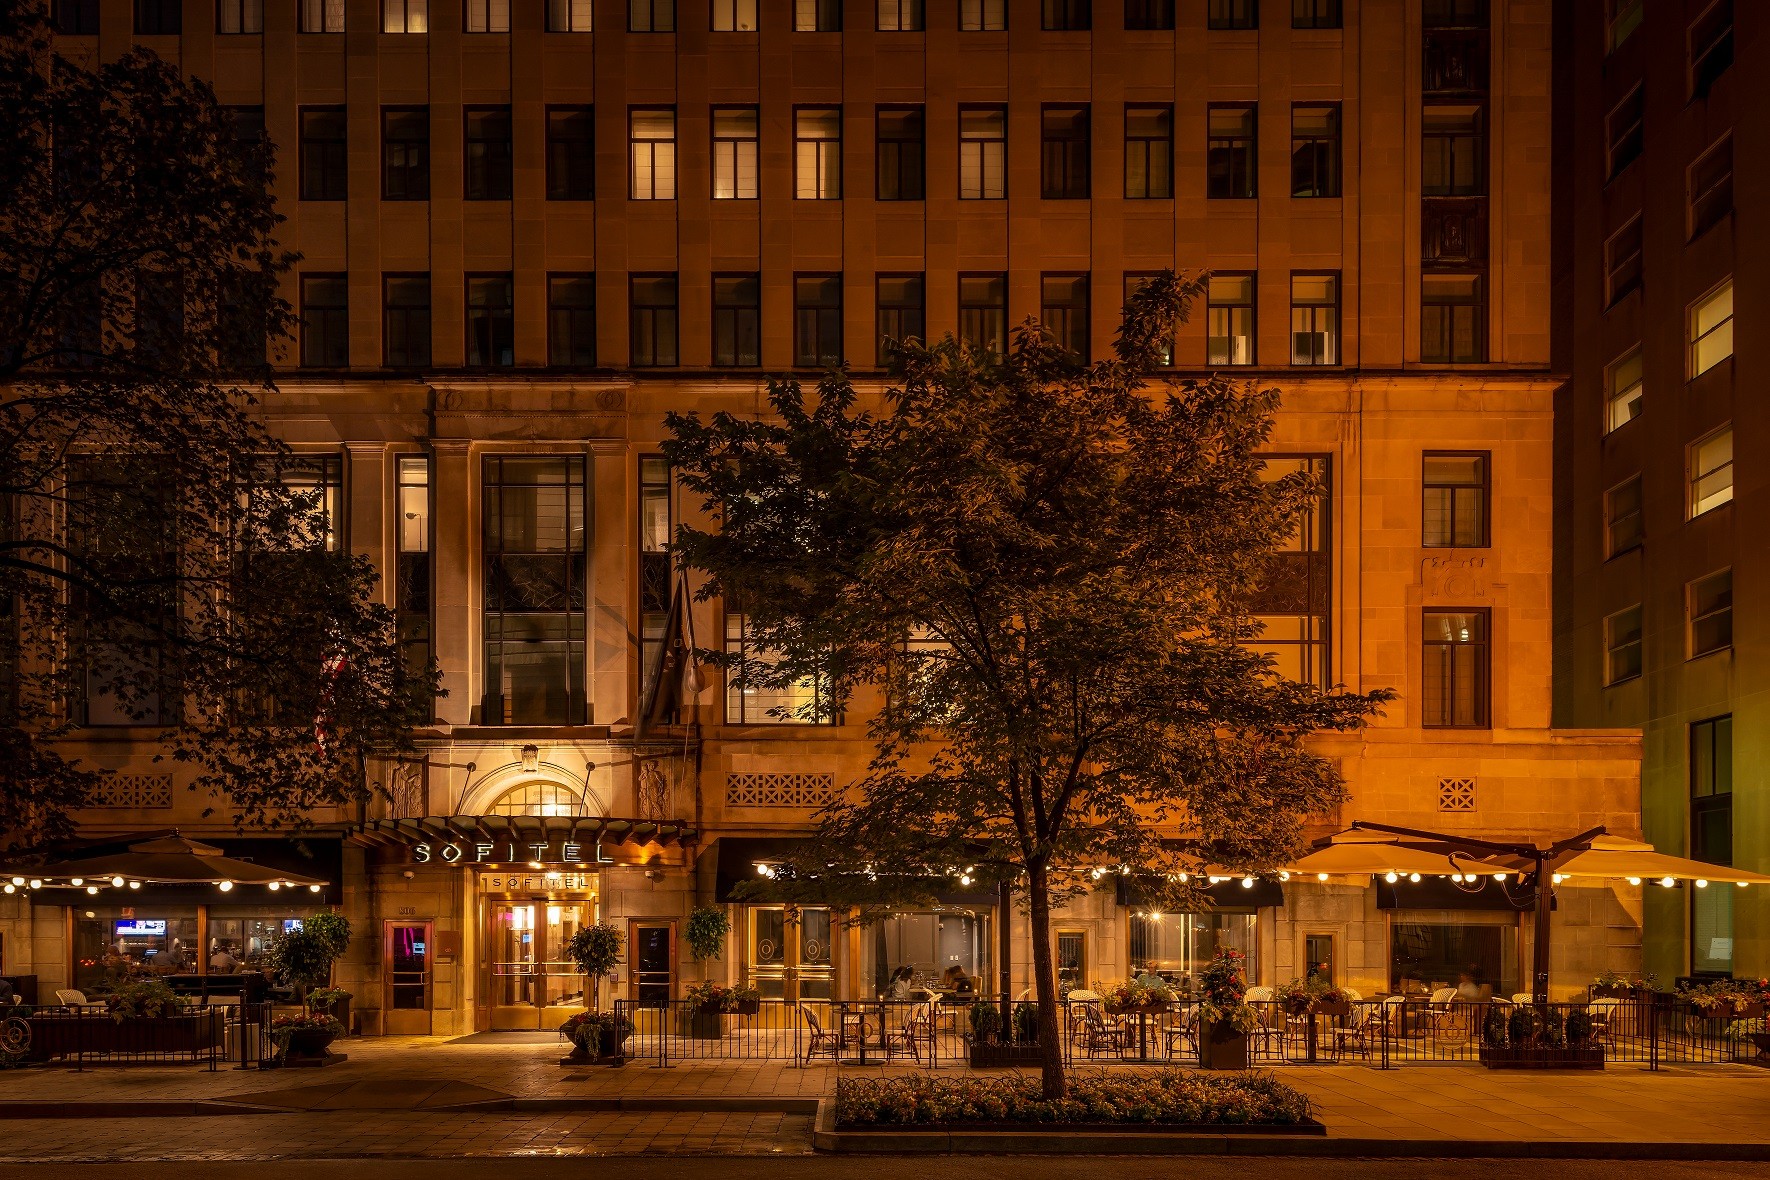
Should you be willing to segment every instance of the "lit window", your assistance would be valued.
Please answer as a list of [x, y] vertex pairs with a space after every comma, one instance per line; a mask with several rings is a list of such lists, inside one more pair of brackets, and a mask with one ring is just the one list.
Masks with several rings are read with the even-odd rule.
[[390, 34], [420, 34], [428, 32], [428, 0], [383, 0], [383, 17], [382, 32]]
[[799, 32], [840, 32], [842, 25], [841, 0], [794, 0], [794, 31]]
[[960, 31], [999, 31], [1005, 29], [1006, 0], [960, 0]]
[[548, 32], [588, 33], [592, 31], [592, 20], [593, 0], [547, 0], [546, 10], [547, 18], [546, 28]]
[[635, 33], [673, 33], [675, 13], [674, 0], [629, 0], [629, 31]]
[[1255, 361], [1255, 284], [1253, 275], [1212, 275], [1208, 281], [1207, 298], [1207, 363], [1211, 365], [1232, 366], [1254, 365]]
[[1487, 453], [1428, 453], [1423, 458], [1423, 546], [1436, 548], [1455, 547], [1485, 547], [1488, 543], [1487, 516], [1489, 497], [1489, 457]]
[[921, 31], [923, 27], [923, 0], [877, 0], [877, 18], [876, 27], [878, 31], [895, 32]]
[[716, 108], [712, 111], [713, 132], [713, 199], [718, 200], [750, 200], [758, 197], [759, 117], [756, 107]]
[[1734, 490], [1733, 459], [1733, 432], [1730, 425], [1714, 432], [1690, 446], [1688, 462], [1690, 494], [1689, 499], [1689, 516], [1694, 518], [1732, 501]]
[[1605, 375], [1606, 414], [1606, 432], [1614, 431], [1639, 416], [1644, 405], [1642, 350], [1638, 347], [1606, 368]]
[[757, 0], [713, 0], [711, 26], [713, 31], [736, 32], [754, 32], [758, 30]]
[[674, 109], [635, 109], [630, 114], [630, 142], [632, 165], [632, 199], [637, 200], [676, 200], [676, 168], [675, 113]]
[[466, 0], [465, 11], [465, 31], [469, 33], [508, 33], [510, 29], [510, 17], [509, 0]]
[[546, 782], [530, 782], [504, 793], [485, 810], [486, 815], [508, 816], [585, 817], [590, 814], [582, 797], [574, 791], [558, 784]]
[[841, 198], [841, 111], [836, 108], [809, 108], [795, 111], [795, 197], [804, 200], [834, 200]]
[[1089, 300], [1088, 275], [1041, 275], [1041, 299], [1040, 318], [1056, 344], [1078, 359], [1086, 361], [1089, 356]]
[[1730, 279], [1692, 306], [1689, 316], [1690, 373], [1693, 378], [1733, 355], [1733, 285]]
[[960, 162], [959, 195], [960, 200], [1003, 199], [1005, 194], [1006, 111], [1003, 107], [960, 108]]
[[1486, 728], [1489, 723], [1489, 660], [1488, 617], [1487, 610], [1430, 610], [1423, 612], [1423, 660], [1422, 724], [1429, 728]]
[[1338, 352], [1338, 305], [1337, 298], [1338, 276], [1331, 274], [1292, 274], [1291, 331], [1293, 365], [1336, 365], [1340, 363]]

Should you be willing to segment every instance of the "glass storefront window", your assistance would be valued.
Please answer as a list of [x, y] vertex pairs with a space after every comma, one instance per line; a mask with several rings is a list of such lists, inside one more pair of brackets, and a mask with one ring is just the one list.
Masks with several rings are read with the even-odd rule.
[[198, 940], [196, 907], [156, 907], [134, 906], [130, 907], [99, 907], [75, 911], [74, 988], [91, 994], [105, 992], [112, 980], [134, 976], [171, 974], [197, 971]]
[[1257, 978], [1254, 960], [1256, 915], [1248, 913], [1172, 914], [1153, 911], [1133, 913], [1130, 922], [1130, 962], [1132, 975], [1154, 974], [1188, 991], [1203, 965], [1220, 949], [1231, 948], [1241, 951], [1247, 958], [1248, 976]]
[[1457, 988], [1468, 982], [1485, 996], [1509, 996], [1518, 990], [1517, 942], [1515, 925], [1396, 921], [1391, 926], [1390, 990], [1404, 994], [1428, 994], [1443, 988]]
[[208, 940], [205, 957], [209, 974], [224, 974], [240, 970], [261, 970], [270, 948], [283, 933], [296, 928], [315, 910], [310, 906], [217, 906], [210, 909]]
[[989, 970], [990, 923], [988, 914], [960, 910], [894, 913], [871, 924], [863, 941], [870, 962], [863, 963], [864, 977], [876, 994], [889, 991], [891, 977], [899, 968], [907, 966], [913, 970], [912, 985], [919, 988], [939, 989], [946, 972], [955, 965], [962, 968], [978, 990], [984, 990]]

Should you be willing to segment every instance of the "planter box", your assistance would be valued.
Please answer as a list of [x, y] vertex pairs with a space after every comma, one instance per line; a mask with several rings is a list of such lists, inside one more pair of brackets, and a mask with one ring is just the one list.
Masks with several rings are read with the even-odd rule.
[[1201, 1068], [1216, 1070], [1240, 1070], [1248, 1068], [1248, 1038], [1246, 1034], [1230, 1030], [1225, 1025], [1217, 1024], [1208, 1027], [1199, 1039], [1199, 1063]]
[[1042, 1062], [1041, 1047], [1037, 1044], [1002, 1044], [973, 1042], [969, 1049], [969, 1064], [974, 1068], [1003, 1067], [1038, 1067]]
[[711, 1040], [721, 1040], [724, 1034], [722, 1009], [712, 1006], [705, 1006], [692, 1012], [689, 1019], [689, 1036], [694, 1039]]
[[39, 1061], [83, 1055], [157, 1058], [185, 1055], [193, 1058], [219, 1047], [226, 1024], [203, 1010], [200, 1014], [163, 1017], [126, 1017], [121, 1022], [100, 1014], [62, 1015], [46, 1013], [31, 1016], [32, 1042], [31, 1059]]
[[757, 1015], [760, 1011], [761, 1002], [759, 998], [748, 1000], [739, 1000], [732, 1011], [739, 1015]]
[[1519, 1047], [1495, 1047], [1484, 1045], [1479, 1048], [1479, 1061], [1489, 1069], [1559, 1069], [1602, 1070], [1605, 1063], [1605, 1052], [1602, 1046], [1556, 1047], [1539, 1046]]
[[1082, 1134], [1187, 1135], [1291, 1135], [1326, 1136], [1325, 1124], [1309, 1118], [1301, 1123], [1266, 1124], [1242, 1123], [1111, 1123], [1098, 1122], [1074, 1123], [1025, 1122], [869, 1123], [835, 1123], [837, 1131], [856, 1134], [907, 1132], [918, 1133], [993, 1133], [1012, 1134], [1029, 1133], [1054, 1136]]
[[1338, 1017], [1349, 1016], [1351, 1012], [1351, 1002], [1347, 1000], [1339, 1000], [1335, 1001], [1318, 1001], [1312, 1007], [1312, 1011], [1318, 1015]]

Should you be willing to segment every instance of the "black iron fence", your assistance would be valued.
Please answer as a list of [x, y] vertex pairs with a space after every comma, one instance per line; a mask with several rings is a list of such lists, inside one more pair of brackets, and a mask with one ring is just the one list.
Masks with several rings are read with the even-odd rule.
[[299, 1013], [298, 1007], [270, 1002], [210, 1001], [163, 1015], [118, 1017], [104, 1004], [19, 1007], [6, 1010], [0, 1050], [10, 1065], [71, 1065], [77, 1069], [110, 1064], [193, 1064], [215, 1070], [228, 1065], [242, 1069], [274, 1068], [280, 1061], [275, 1029], [276, 1016]]

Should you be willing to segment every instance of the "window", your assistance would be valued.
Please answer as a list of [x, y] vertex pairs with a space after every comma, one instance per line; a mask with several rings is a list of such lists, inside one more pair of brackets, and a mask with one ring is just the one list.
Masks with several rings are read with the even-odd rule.
[[743, 662], [726, 672], [726, 723], [734, 725], [794, 724], [835, 724], [836, 718], [825, 703], [823, 689], [818, 677], [806, 676], [784, 684], [758, 682], [779, 659], [774, 653], [757, 645], [749, 632], [746, 615], [737, 611], [728, 601], [725, 614], [725, 649], [728, 657]]
[[1731, 569], [1719, 571], [1688, 583], [1686, 594], [1690, 659], [1730, 648], [1732, 644], [1731, 614], [1732, 602]]
[[382, 0], [383, 8], [382, 32], [389, 34], [422, 34], [428, 32], [428, 0]]
[[1693, 98], [1705, 98], [1714, 84], [1733, 62], [1733, 21], [1732, 0], [1716, 0], [1692, 23], [1688, 32], [1690, 91]]
[[1255, 283], [1253, 275], [1218, 274], [1210, 277], [1207, 290], [1207, 363], [1211, 365], [1253, 365], [1255, 361]]
[[[1733, 761], [1731, 716], [1723, 716], [1696, 722], [1690, 726], [1690, 857], [1707, 863], [1730, 866], [1733, 862]], [[1691, 889], [1691, 964], [1695, 974], [1731, 975], [1733, 968], [1734, 925], [1733, 904], [1734, 889], [1711, 886], [1705, 889]]]
[[1733, 432], [1730, 425], [1711, 433], [1689, 446], [1687, 464], [1689, 487], [1688, 516], [1694, 518], [1732, 501], [1734, 493], [1733, 450]]
[[656, 692], [658, 671], [668, 640], [668, 616], [673, 593], [670, 547], [673, 539], [673, 520], [670, 465], [664, 457], [647, 455], [639, 458], [639, 532], [640, 536], [639, 589], [641, 620], [641, 688], [647, 699]]
[[1005, 198], [1006, 110], [1002, 107], [962, 107], [959, 112], [960, 130], [960, 166], [959, 197], [963, 200], [987, 199], [996, 200]]
[[312, 201], [341, 201], [346, 199], [347, 155], [347, 137], [345, 107], [303, 107], [299, 116], [301, 147], [300, 181], [301, 199]]
[[[1171, 980], [1197, 979], [1217, 951], [1234, 948], [1244, 954], [1249, 972], [1253, 972], [1258, 949], [1256, 913], [1219, 910], [1204, 914], [1168, 913], [1138, 910], [1131, 913], [1128, 925], [1130, 970], [1133, 976], [1153, 972]], [[1084, 986], [1085, 976], [1075, 986]]]
[[758, 197], [759, 120], [756, 107], [714, 108], [712, 115], [713, 141], [713, 199], [718, 200], [752, 200]]
[[1486, 28], [1488, 23], [1488, 0], [1424, 0], [1423, 24], [1428, 28]]
[[712, 30], [718, 32], [757, 32], [758, 26], [757, 0], [713, 0], [711, 24]]
[[876, 196], [881, 201], [919, 201], [924, 199], [924, 110], [919, 106], [881, 107], [876, 111]]
[[1246, 643], [1249, 648], [1273, 658], [1273, 671], [1283, 678], [1324, 688], [1333, 684], [1329, 676], [1331, 598], [1330, 493], [1328, 456], [1266, 456], [1260, 478], [1270, 481], [1296, 475], [1307, 475], [1321, 488], [1319, 497], [1298, 519], [1296, 529], [1276, 547], [1266, 575], [1248, 602], [1249, 611], [1262, 626], [1262, 634]]
[[1128, 30], [1171, 30], [1175, 28], [1175, 9], [1174, 0], [1126, 0], [1124, 27]]
[[546, 0], [546, 31], [561, 33], [588, 33], [593, 31], [593, 0]]
[[1482, 301], [1482, 279], [1480, 275], [1428, 274], [1422, 275], [1421, 314], [1422, 333], [1421, 360], [1426, 363], [1478, 363], [1485, 360], [1485, 319]]
[[384, 107], [382, 112], [383, 166], [383, 199], [393, 201], [423, 201], [429, 199], [429, 126], [428, 107]]
[[551, 201], [593, 201], [595, 194], [594, 113], [592, 106], [553, 106], [546, 109], [547, 157], [547, 199]]
[[1422, 194], [1428, 196], [1480, 195], [1484, 190], [1484, 151], [1483, 112], [1479, 106], [1435, 105], [1425, 106], [1422, 117]]
[[592, 367], [596, 365], [595, 283], [593, 274], [549, 274], [547, 281], [549, 329], [549, 364], [558, 367]]
[[1167, 105], [1154, 106], [1126, 106], [1125, 114], [1125, 198], [1130, 199], [1169, 199], [1173, 196], [1172, 107]]
[[349, 364], [349, 331], [346, 275], [341, 274], [309, 274], [301, 276], [301, 362], [304, 367], [343, 368]]
[[217, 34], [258, 34], [263, 32], [262, 0], [217, 0], [216, 30]]
[[1338, 197], [1341, 192], [1340, 106], [1336, 105], [1293, 106], [1291, 158], [1292, 196], [1301, 198]]
[[[1135, 295], [1150, 281], [1155, 277], [1155, 273], [1127, 273], [1124, 277], [1124, 299], [1127, 306]], [[1162, 345], [1158, 363], [1163, 366], [1172, 366], [1174, 362], [1174, 347], [1172, 335]]]
[[134, 0], [134, 33], [138, 36], [176, 36], [182, 33], [182, 0]]
[[54, 0], [53, 9], [54, 30], [58, 35], [69, 36], [97, 35], [98, 31], [99, 0]]
[[509, 106], [467, 108], [464, 113], [465, 143], [464, 175], [466, 200], [509, 200], [511, 196], [512, 173], [511, 113]]
[[960, 31], [999, 31], [1005, 29], [1006, 9], [1006, 0], [960, 0]]
[[233, 146], [247, 162], [254, 174], [261, 182], [267, 178], [270, 161], [263, 105], [248, 106], [230, 106], [225, 108], [231, 124]]
[[876, 335], [878, 342], [876, 363], [882, 368], [890, 363], [891, 342], [921, 342], [924, 337], [924, 280], [921, 274], [904, 275], [878, 275], [876, 281]]
[[177, 632], [178, 598], [170, 589], [177, 566], [173, 474], [168, 463], [146, 456], [132, 458], [115, 454], [74, 456], [66, 464], [67, 483], [61, 523], [69, 557], [85, 567], [133, 585], [125, 606], [77, 579], [66, 596], [69, 613], [63, 648], [67, 670], [75, 675], [69, 719], [88, 726], [156, 725], [162, 722], [162, 701], [170, 705], [175, 683], [174, 665], [167, 659], [161, 632]]
[[1258, 0], [1208, 0], [1207, 15], [1207, 28], [1214, 30], [1250, 30], [1258, 27]]
[[1605, 498], [1606, 559], [1640, 546], [1644, 539], [1643, 495], [1641, 475], [1635, 475], [1607, 491]]
[[799, 274], [794, 277], [794, 364], [798, 367], [828, 367], [840, 364], [842, 356], [841, 336], [842, 291], [840, 274]]
[[1426, 452], [1423, 458], [1423, 547], [1485, 547], [1489, 544], [1487, 521], [1490, 498], [1489, 476], [1490, 458], [1487, 452], [1458, 453]]
[[390, 274], [383, 277], [383, 320], [384, 364], [392, 368], [424, 368], [431, 364], [430, 283], [428, 274]]
[[1692, 306], [1689, 316], [1690, 371], [1692, 378], [1701, 374], [1733, 355], [1733, 285], [1730, 278]]
[[1340, 363], [1338, 351], [1338, 274], [1292, 274], [1291, 281], [1291, 364], [1296, 365], [1336, 365]]
[[508, 33], [510, 29], [510, 0], [465, 0], [465, 32], [470, 33]]
[[1612, 685], [1640, 676], [1642, 671], [1642, 606], [1637, 604], [1607, 617], [1604, 622], [1604, 633], [1606, 654], [1605, 671], [1605, 685]]
[[1089, 359], [1089, 291], [1087, 275], [1046, 275], [1041, 276], [1040, 320], [1049, 331], [1057, 345], [1082, 361]]
[[1342, 27], [1341, 0], [1292, 0], [1292, 28], [1297, 29], [1337, 29]]
[[1605, 250], [1607, 304], [1613, 305], [1627, 294], [1639, 288], [1642, 274], [1642, 217], [1638, 215], [1606, 241]]
[[1006, 274], [960, 275], [959, 280], [959, 336], [962, 343], [975, 350], [991, 352], [998, 356], [1005, 356], [1007, 339]]
[[1425, 610], [1422, 621], [1423, 661], [1422, 724], [1429, 728], [1486, 728], [1489, 724], [1489, 615], [1485, 609]]
[[1215, 199], [1250, 199], [1256, 196], [1256, 107], [1249, 105], [1239, 106], [1211, 106], [1208, 115], [1207, 169], [1207, 197]]
[[1041, 196], [1045, 199], [1086, 199], [1089, 195], [1089, 107], [1046, 107], [1042, 111]]
[[713, 276], [713, 364], [722, 367], [754, 367], [760, 365], [760, 284], [758, 274], [717, 275]]
[[633, 109], [630, 113], [630, 141], [632, 165], [631, 194], [633, 200], [674, 200], [676, 196], [676, 176], [675, 111], [671, 108]]
[[429, 460], [426, 456], [401, 455], [397, 461], [395, 606], [397, 640], [407, 656], [407, 666], [415, 672], [428, 668], [431, 653], [432, 585], [430, 554], [432, 550]]
[[678, 287], [676, 274], [635, 275], [630, 278], [631, 365], [638, 367], [675, 366], [678, 362]]
[[840, 32], [842, 27], [842, 0], [794, 0], [794, 31], [799, 32]]
[[1091, 29], [1091, 0], [1042, 0], [1042, 28], [1048, 31], [1078, 31]]
[[1732, 142], [1730, 134], [1708, 150], [1691, 165], [1688, 178], [1689, 212], [1689, 234], [1693, 239], [1729, 215], [1733, 207], [1732, 182]]
[[466, 326], [466, 363], [468, 367], [507, 367], [514, 364], [514, 328], [511, 275], [507, 274], [467, 275]]
[[794, 112], [795, 140], [795, 195], [797, 199], [833, 200], [841, 197], [841, 113], [839, 108], [804, 108]]
[[876, 0], [877, 10], [876, 30], [888, 32], [904, 32], [921, 31], [924, 26], [923, 0]]
[[1613, 431], [1633, 420], [1641, 413], [1643, 402], [1643, 371], [1641, 349], [1637, 347], [1607, 367], [1605, 374], [1606, 414], [1606, 432]]
[[1605, 126], [1606, 136], [1607, 176], [1614, 178], [1628, 165], [1640, 156], [1643, 148], [1644, 108], [1644, 87], [1638, 84], [1607, 114]]
[[586, 603], [586, 494], [584, 457], [567, 455], [539, 456], [491, 455], [483, 459], [484, 641], [485, 645], [484, 692], [479, 723], [491, 725], [581, 724], [586, 720], [585, 665]]
[[1644, 0], [1607, 0], [1607, 52], [1613, 52], [1623, 44], [1642, 21], [1644, 13]]
[[629, 0], [629, 33], [669, 33], [675, 30], [675, 15], [674, 0]]

